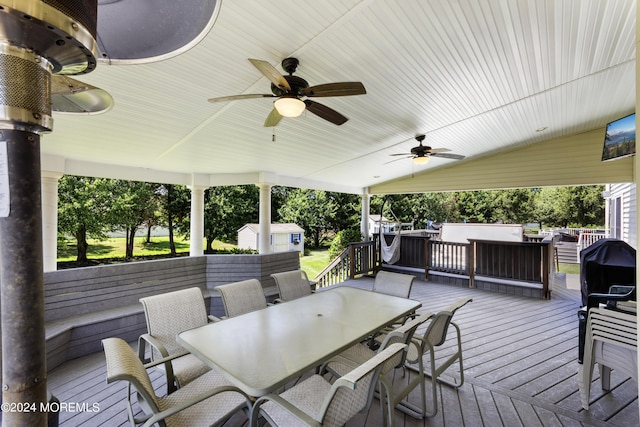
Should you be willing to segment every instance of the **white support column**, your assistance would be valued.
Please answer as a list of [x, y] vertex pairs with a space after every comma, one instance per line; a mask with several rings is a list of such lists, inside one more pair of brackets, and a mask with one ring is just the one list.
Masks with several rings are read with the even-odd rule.
[[361, 196], [361, 233], [363, 237], [363, 241], [369, 241], [369, 224], [370, 202], [370, 194], [366, 193]]
[[43, 271], [53, 271], [57, 270], [57, 241], [58, 199], [58, 181], [64, 174], [53, 172], [41, 171], [42, 226], [42, 230], [43, 236], [42, 240], [43, 244]]
[[270, 236], [271, 234], [271, 190], [272, 184], [260, 183], [258, 185], [260, 189], [259, 221], [259, 243], [258, 248], [260, 254], [267, 254], [271, 252]]
[[190, 256], [198, 256], [203, 255], [204, 249], [204, 192], [207, 187], [194, 185], [189, 187], [191, 194], [190, 234]]

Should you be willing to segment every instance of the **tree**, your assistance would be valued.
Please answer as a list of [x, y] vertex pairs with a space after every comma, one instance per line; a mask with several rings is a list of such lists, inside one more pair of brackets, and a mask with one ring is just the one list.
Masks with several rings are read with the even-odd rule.
[[532, 222], [535, 202], [536, 189], [509, 189], [507, 190], [496, 190], [491, 192], [493, 195], [493, 212], [492, 216], [495, 221], [510, 224], [520, 224]]
[[429, 220], [437, 223], [444, 222], [455, 221], [459, 214], [457, 210], [457, 206], [454, 202], [453, 193], [421, 193], [411, 195], [411, 204], [414, 217], [414, 226], [417, 228], [427, 228]]
[[177, 225], [179, 226], [185, 218], [189, 216], [190, 208], [190, 194], [188, 189], [184, 185], [162, 184], [156, 190], [156, 194], [159, 199], [160, 210], [162, 214], [162, 218], [161, 222], [167, 226], [169, 236], [170, 254], [176, 256], [176, 249], [174, 239], [174, 231]]
[[209, 253], [213, 251], [212, 245], [214, 240], [237, 241], [237, 231], [246, 223], [257, 222], [259, 205], [259, 188], [254, 185], [240, 185], [238, 186], [222, 186], [209, 188], [205, 192], [205, 203], [204, 214], [206, 249]]
[[347, 247], [349, 243], [362, 241], [362, 235], [360, 230], [352, 229], [345, 229], [337, 232], [330, 246], [329, 251], [329, 258], [333, 259], [337, 256]]
[[106, 233], [110, 226], [108, 219], [109, 204], [112, 195], [111, 186], [111, 180], [105, 179], [65, 175], [58, 182], [58, 233], [72, 235], [76, 240], [77, 256], [76, 260], [80, 262], [87, 262], [88, 237], [99, 239], [106, 239]]
[[493, 200], [495, 196], [488, 191], [464, 191], [462, 192], [457, 192], [455, 197], [460, 214], [459, 220], [468, 222], [485, 223], [496, 222], [493, 213]]
[[296, 189], [292, 187], [280, 186], [273, 186], [271, 189], [271, 214], [272, 216], [271, 221], [275, 223], [280, 222], [279, 211], [281, 207], [285, 204], [291, 192]]
[[604, 186], [581, 186], [577, 187], [570, 187], [570, 194], [571, 214], [569, 225], [580, 226], [598, 226], [604, 224], [605, 220], [604, 215], [604, 200], [601, 193], [604, 191]]
[[319, 247], [324, 234], [330, 226], [332, 217], [334, 216], [337, 209], [335, 201], [331, 199], [325, 191], [302, 189], [293, 189], [285, 203], [278, 211], [279, 216], [282, 221], [287, 222], [296, 223], [305, 230], [305, 235], [312, 238], [314, 247]]
[[561, 216], [561, 200], [563, 197], [563, 192], [562, 187], [544, 187], [538, 192], [534, 200], [534, 210], [533, 217], [542, 229], [543, 224], [553, 226], [562, 225], [562, 223], [567, 221]]
[[155, 192], [157, 185], [144, 182], [119, 180], [113, 180], [114, 191], [111, 201], [111, 208], [109, 212], [110, 220], [114, 227], [125, 231], [126, 239], [126, 247], [125, 256], [128, 260], [133, 257], [133, 252], [136, 232], [140, 226], [153, 217], [158, 209], [156, 194]]
[[359, 229], [361, 220], [361, 208], [360, 210], [361, 199], [359, 195], [351, 194], [330, 192], [326, 194], [336, 207], [335, 212], [329, 219], [329, 229], [336, 232], [343, 230], [354, 229]]
[[604, 201], [602, 197], [603, 186], [566, 186], [558, 187], [542, 188], [537, 194], [535, 200], [535, 212], [536, 222], [545, 223], [550, 226], [568, 227], [572, 225], [579, 227], [598, 225], [604, 224]]

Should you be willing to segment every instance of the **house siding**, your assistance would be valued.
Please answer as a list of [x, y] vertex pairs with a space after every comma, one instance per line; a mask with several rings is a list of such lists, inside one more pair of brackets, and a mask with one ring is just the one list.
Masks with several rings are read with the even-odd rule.
[[635, 183], [625, 183], [621, 184], [612, 184], [607, 187], [610, 194], [607, 199], [608, 207], [608, 212], [607, 225], [613, 237], [613, 230], [615, 226], [616, 207], [616, 200], [620, 197], [621, 221], [621, 234], [620, 238], [636, 249], [637, 237], [637, 210], [636, 187]]
[[620, 183], [633, 182], [633, 157], [622, 158], [611, 162], [601, 162], [604, 132], [604, 128], [580, 134], [525, 146], [506, 153], [491, 154], [475, 160], [463, 161], [452, 167], [432, 169], [409, 178], [399, 179], [370, 187], [370, 194], [402, 193], [440, 191], [459, 191], [573, 185], [596, 185], [606, 183]]

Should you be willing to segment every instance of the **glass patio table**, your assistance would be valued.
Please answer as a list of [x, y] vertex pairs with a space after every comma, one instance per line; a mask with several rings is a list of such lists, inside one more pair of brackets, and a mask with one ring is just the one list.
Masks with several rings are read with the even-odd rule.
[[301, 298], [183, 332], [178, 335], [177, 342], [211, 367], [218, 370], [234, 384], [250, 396], [259, 397], [273, 391], [384, 327], [413, 312], [421, 306], [421, 302], [345, 286], [323, 291]]

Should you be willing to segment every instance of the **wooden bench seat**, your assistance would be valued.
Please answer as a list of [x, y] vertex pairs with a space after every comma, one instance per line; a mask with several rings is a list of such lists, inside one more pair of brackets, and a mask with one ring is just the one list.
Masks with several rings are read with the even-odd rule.
[[45, 272], [45, 330], [48, 371], [68, 360], [102, 351], [101, 340], [110, 337], [119, 337], [129, 342], [135, 342], [140, 335], [147, 332], [145, 317], [140, 298], [198, 286], [203, 292], [208, 313], [219, 317], [225, 315], [220, 296], [215, 289], [217, 285], [256, 277], [262, 283], [269, 303], [278, 297], [277, 289], [270, 275], [276, 272], [299, 269], [299, 254], [289, 252], [264, 255], [216, 255], [185, 257]]
[[[91, 313], [81, 314], [47, 322], [45, 328], [47, 355], [47, 366], [49, 370], [54, 368], [68, 360], [101, 351], [100, 341], [105, 338], [112, 337], [119, 337], [129, 342], [136, 341], [139, 336], [147, 332], [146, 322], [142, 305], [139, 303], [120, 307], [112, 308]], [[224, 309], [220, 295], [215, 289], [202, 289], [208, 313], [218, 317], [225, 316]], [[264, 289], [267, 299], [270, 303], [279, 296], [276, 286], [269, 286]]]

